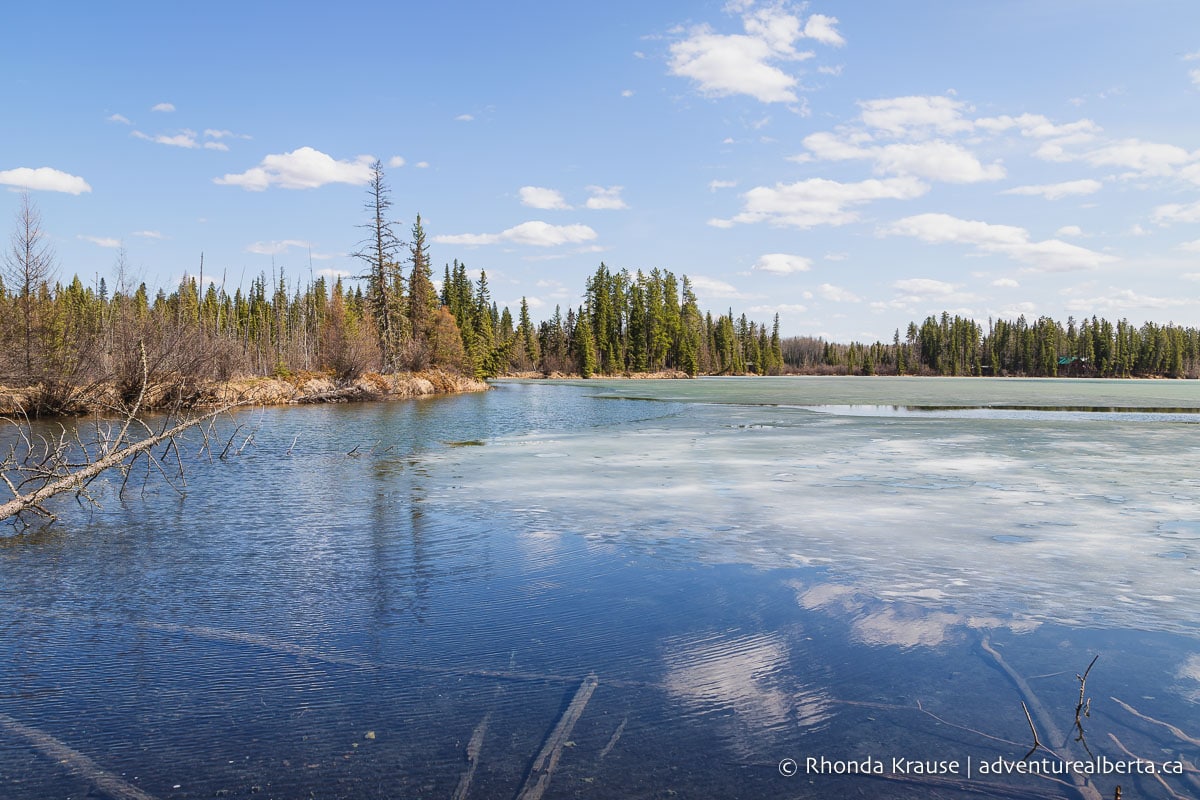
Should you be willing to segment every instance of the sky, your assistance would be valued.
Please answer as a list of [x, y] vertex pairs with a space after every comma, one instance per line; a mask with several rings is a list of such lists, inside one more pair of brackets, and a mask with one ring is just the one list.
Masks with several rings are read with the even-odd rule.
[[231, 291], [261, 274], [283, 274], [292, 286], [320, 275], [359, 275], [365, 268], [351, 256], [362, 239], [371, 162], [382, 161], [402, 239], [420, 213], [437, 277], [454, 258], [487, 275], [493, 298], [515, 310], [524, 296], [538, 320], [582, 301], [584, 279], [603, 261], [611, 270], [661, 268], [690, 277], [703, 308], [769, 320], [778, 312], [783, 334], [873, 342], [943, 310], [976, 318], [1089, 317], [1200, 324], [1200, 5], [1190, 0], [1024, 0], [633, 2], [228, 2], [55, 2], [10, 4], [4, 11], [5, 45], [0, 51], [0, 190], [0, 233], [12, 233], [25, 190], [40, 212], [61, 279], [112, 280], [122, 251], [132, 275], [156, 290], [198, 273]]

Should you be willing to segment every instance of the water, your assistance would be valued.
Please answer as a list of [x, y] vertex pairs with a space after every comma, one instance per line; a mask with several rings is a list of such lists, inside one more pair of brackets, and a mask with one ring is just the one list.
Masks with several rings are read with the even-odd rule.
[[[587, 676], [599, 683], [561, 746], [545, 797], [975, 796], [1003, 783], [1014, 797], [1080, 796], [1041, 777], [980, 775], [981, 762], [1018, 762], [1033, 742], [1020, 702], [1032, 703], [1041, 740], [1067, 758], [1089, 757], [1074, 738], [1080, 674], [1099, 652], [1085, 687], [1091, 714], [1079, 716], [1089, 751], [1128, 768], [1132, 753], [1161, 762], [1200, 759], [1197, 747], [1159, 723], [1200, 738], [1200, 476], [1196, 475], [1200, 386], [1184, 382], [832, 379], [766, 379], [554, 384], [503, 382], [490, 394], [405, 402], [243, 411], [236, 442], [254, 439], [240, 455], [211, 463], [189, 444], [185, 497], [155, 479], [122, 498], [102, 491], [99, 510], [58, 502], [59, 524], [0, 540], [0, 785], [6, 798], [81, 797], [453, 797], [470, 773], [467, 797], [516, 797]], [[892, 758], [960, 762], [934, 776], [829, 775], [852, 763], [893, 771]], [[1102, 775], [1093, 780], [1105, 797], [1170, 797], [1151, 775]], [[1160, 776], [1183, 797], [1200, 792], [1193, 776]], [[786, 758], [797, 759], [797, 775], [780, 774]]]

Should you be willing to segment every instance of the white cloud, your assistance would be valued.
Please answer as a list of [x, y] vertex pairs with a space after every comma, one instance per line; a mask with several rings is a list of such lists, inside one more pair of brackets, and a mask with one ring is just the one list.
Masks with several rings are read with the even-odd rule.
[[858, 220], [858, 215], [851, 207], [880, 199], [911, 199], [926, 194], [929, 186], [909, 176], [882, 180], [868, 180], [856, 183], [845, 183], [819, 178], [805, 180], [790, 184], [777, 184], [773, 187], [756, 187], [743, 194], [744, 210], [729, 220], [712, 220], [709, 224], [719, 227], [727, 227], [734, 223], [752, 223], [765, 222], [778, 226], [790, 226], [804, 229], [822, 225], [842, 225]]
[[1019, 186], [1003, 191], [1002, 194], [1010, 195], [1041, 196], [1048, 200], [1056, 200], [1067, 196], [1092, 194], [1102, 189], [1102, 183], [1096, 180], [1088, 179], [1083, 179], [1052, 184], [1032, 185]]
[[533, 208], [547, 210], [566, 210], [572, 207], [566, 203], [560, 191], [548, 188], [531, 186], [525, 186], [520, 188], [519, 192], [522, 205]]
[[426, 161], [420, 161], [413, 165], [417, 168], [422, 169], [429, 168], [430, 164]]
[[162, 240], [166, 239], [166, 236], [160, 232], [151, 230], [144, 230], [133, 232], [132, 235], [137, 237], [156, 240]]
[[[701, 91], [710, 96], [749, 95], [765, 103], [782, 102], [793, 103], [799, 100], [795, 92], [798, 79], [776, 65], [811, 58], [814, 53], [797, 51], [793, 44], [805, 35], [798, 17], [786, 11], [782, 4], [751, 11], [747, 5], [735, 10], [745, 11], [742, 17], [745, 34], [716, 34], [709, 25], [702, 25], [692, 28], [685, 39], [670, 44], [670, 74], [695, 80]], [[815, 39], [839, 37], [831, 25], [837, 21], [826, 16], [812, 22]]]
[[970, 153], [960, 146], [942, 141], [934, 141], [916, 144], [894, 144], [881, 148], [875, 156], [877, 166], [882, 172], [900, 175], [906, 175], [951, 183], [970, 183], [995, 180], [1005, 177], [1005, 170], [998, 164], [984, 166]]
[[1090, 269], [1115, 261], [1114, 257], [1054, 239], [1038, 242], [1030, 241], [1029, 233], [1023, 228], [962, 219], [940, 213], [928, 213], [902, 219], [883, 229], [883, 234], [911, 236], [930, 243], [954, 243], [971, 245], [986, 253], [999, 253], [1027, 264], [1038, 270], [1051, 272]]
[[152, 106], [150, 110], [154, 112], [168, 113], [173, 112], [177, 109], [172, 103], [167, 102], [163, 102]]
[[20, 167], [10, 170], [0, 171], [0, 185], [5, 185], [32, 190], [61, 192], [76, 195], [92, 191], [92, 187], [81, 177], [48, 167], [33, 168]]
[[892, 284], [893, 288], [913, 294], [942, 296], [954, 294], [961, 286], [938, 280], [923, 278], [897, 280]]
[[1046, 116], [1026, 113], [1015, 117], [1005, 115], [992, 118], [979, 118], [973, 121], [972, 126], [995, 134], [1015, 128], [1025, 137], [1045, 139], [1069, 140], [1073, 142], [1087, 141], [1100, 131], [1100, 127], [1090, 120], [1084, 119], [1060, 125], [1053, 124]]
[[528, 221], [496, 234], [467, 234], [443, 235], [434, 237], [434, 241], [438, 243], [468, 245], [472, 246], [494, 244], [504, 242], [543, 247], [591, 241], [597, 238], [596, 232], [588, 226], [580, 224], [566, 225], [552, 225], [542, 221]]
[[286, 252], [293, 247], [303, 249], [311, 249], [312, 245], [308, 242], [303, 240], [284, 240], [280, 241], [261, 241], [252, 243], [245, 248], [245, 252], [261, 255], [278, 255]]
[[400, 168], [406, 165], [406, 160], [401, 156], [392, 156], [387, 163], [388, 168]]
[[179, 147], [187, 149], [197, 148], [199, 146], [196, 138], [196, 133], [191, 130], [185, 129], [174, 135], [161, 134], [153, 136], [148, 135], [138, 130], [132, 131], [130, 135], [133, 137], [169, 146]]
[[1192, 156], [1184, 149], [1174, 145], [1149, 142], [1133, 139], [1127, 139], [1097, 148], [1085, 154], [1083, 159], [1095, 166], [1109, 166], [1122, 167], [1132, 170], [1134, 174], [1142, 176], [1170, 176], [1175, 172], [1175, 168], [1192, 160]]
[[1056, 236], [1069, 236], [1076, 237], [1084, 235], [1081, 227], [1076, 225], [1068, 225], [1059, 228], [1056, 232]]
[[761, 256], [753, 267], [754, 270], [779, 274], [790, 274], [798, 272], [805, 272], [811, 269], [812, 263], [810, 259], [801, 256], [779, 253], [769, 253]]
[[367, 155], [359, 156], [353, 161], [336, 160], [327, 154], [306, 146], [289, 153], [267, 155], [259, 165], [239, 174], [227, 174], [220, 178], [214, 178], [212, 182], [222, 185], [240, 186], [249, 191], [262, 191], [273, 185], [288, 189], [304, 189], [315, 188], [332, 183], [345, 183], [353, 185], [364, 185], [371, 181], [373, 157]]
[[843, 65], [838, 65], [834, 66], [819, 66], [817, 70], [818, 73], [832, 76], [840, 76], [843, 71]]
[[206, 149], [218, 151], [229, 151], [229, 147], [225, 143], [218, 141], [208, 141], [203, 144], [203, 148]]
[[634, 90], [626, 89], [621, 91], [621, 97], [626, 98], [633, 97], [635, 93]]
[[475, 117], [471, 114], [461, 114], [455, 117], [455, 121], [468, 122], [474, 121]]
[[709, 299], [717, 298], [726, 299], [739, 299], [747, 297], [732, 285], [724, 281], [704, 276], [688, 276], [691, 284], [697, 295]]
[[814, 39], [824, 44], [839, 47], [845, 44], [845, 40], [836, 30], [834, 26], [839, 22], [837, 18], [814, 13], [806, 22], [803, 33], [805, 37]]
[[[1187, 252], [1196, 253], [1200, 253], [1200, 238], [1189, 242], [1185, 242], [1178, 245], [1177, 249]], [[1197, 273], [1191, 273], [1184, 276], [1190, 279], [1190, 275], [1193, 275]]]
[[620, 194], [623, 188], [622, 186], [603, 187], [597, 186], [588, 186], [587, 190], [593, 195], [586, 201], [586, 208], [596, 210], [620, 210], [628, 208], [627, 204], [621, 199]]
[[238, 134], [226, 129], [213, 129], [209, 128], [204, 130], [203, 134], [205, 138], [219, 139], [228, 138], [233, 138], [249, 140], [253, 137], [245, 134]]
[[1139, 294], [1131, 290], [1111, 287], [1104, 294], [1091, 298], [1079, 298], [1068, 301], [1065, 305], [1066, 310], [1087, 315], [1096, 313], [1121, 314], [1130, 309], [1146, 309], [1163, 310], [1178, 307], [1194, 305], [1195, 300], [1188, 298], [1165, 298]]
[[131, 121], [120, 113], [114, 113], [106, 118], [108, 121], [128, 125], [132, 125]]
[[862, 120], [867, 126], [894, 136], [925, 135], [932, 131], [944, 135], [970, 131], [974, 125], [963, 117], [962, 112], [966, 107], [965, 103], [943, 96], [907, 96], [859, 102]]
[[1020, 284], [1016, 280], [1008, 278], [1003, 278], [992, 281], [991, 285], [1000, 288], [1019, 288]]
[[835, 302], [845, 302], [854, 303], [861, 302], [861, 298], [849, 291], [841, 287], [827, 283], [823, 283], [818, 288], [818, 292], [822, 298]]
[[1152, 213], [1152, 219], [1163, 226], [1171, 223], [1193, 223], [1200, 222], [1200, 201], [1187, 204], [1167, 204], [1156, 207]]
[[736, 181], [726, 180], [712, 180], [708, 185], [709, 190], [713, 192], [717, 191], [718, 189], [731, 188], [735, 187], [738, 183]]
[[[826, 160], [842, 160], [869, 159], [874, 161], [876, 171], [883, 174], [905, 175], [951, 183], [969, 183], [1002, 179], [1006, 171], [998, 163], [986, 167], [972, 154], [960, 145], [940, 140], [915, 143], [896, 143], [882, 146], [866, 144], [871, 141], [870, 135], [860, 132], [850, 133], [841, 137], [825, 131], [805, 137], [804, 143], [814, 157]], [[791, 159], [800, 162], [808, 160], [808, 153]]]
[[84, 235], [80, 235], [76, 237], [81, 240], [90, 242], [98, 246], [105, 248], [119, 248], [121, 245], [121, 240], [110, 237], [99, 237]]
[[1200, 69], [1193, 69], [1189, 71], [1189, 76], [1193, 84], [1200, 87]]

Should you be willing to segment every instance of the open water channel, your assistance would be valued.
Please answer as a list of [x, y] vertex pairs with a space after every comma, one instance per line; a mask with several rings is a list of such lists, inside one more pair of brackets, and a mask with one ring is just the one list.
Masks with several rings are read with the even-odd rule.
[[98, 509], [57, 500], [55, 525], [0, 533], [0, 796], [7, 798], [209, 798], [1112, 797], [1118, 784], [1125, 798], [1200, 794], [1200, 572], [1200, 383], [1173, 381], [780, 378], [556, 383], [501, 382], [487, 394], [372, 404], [244, 410], [237, 415], [239, 454], [212, 460], [190, 439], [184, 495], [153, 479], [120, 497], [102, 490]]

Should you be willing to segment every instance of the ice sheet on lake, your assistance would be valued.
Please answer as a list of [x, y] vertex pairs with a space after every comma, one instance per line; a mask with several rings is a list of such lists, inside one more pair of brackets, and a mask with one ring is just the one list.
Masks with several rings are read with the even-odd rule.
[[[458, 490], [445, 490], [440, 499], [493, 512], [533, 506], [553, 509], [552, 524], [600, 542], [621, 542], [668, 559], [750, 564], [765, 568], [793, 565], [825, 565], [832, 581], [888, 603], [908, 603], [950, 616], [929, 618], [924, 629], [890, 637], [896, 643], [937, 643], [940, 619], [993, 620], [1019, 627], [1040, 621], [1196, 632], [1200, 610], [1200, 486], [1193, 476], [1200, 442], [1195, 425], [1120, 420], [1074, 421], [841, 417], [775, 407], [692, 405], [676, 417], [608, 428], [498, 439], [487, 447], [454, 450], [434, 457], [430, 468], [452, 470]], [[888, 641], [887, 629], [902, 620], [893, 608], [860, 625], [863, 640]], [[543, 531], [549, 522], [544, 514], [529, 524]]]

